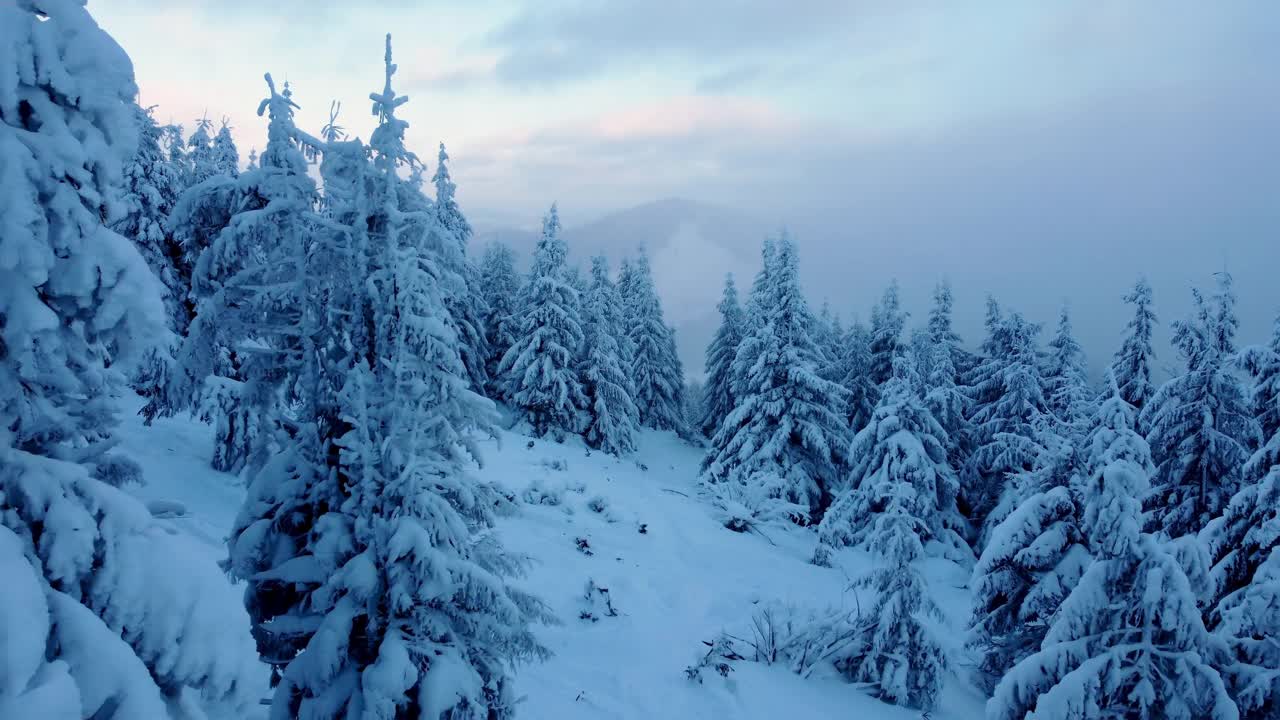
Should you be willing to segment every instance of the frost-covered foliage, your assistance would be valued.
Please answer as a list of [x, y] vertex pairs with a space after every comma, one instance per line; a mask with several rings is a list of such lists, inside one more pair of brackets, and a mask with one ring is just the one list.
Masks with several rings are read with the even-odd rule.
[[1132, 430], [1132, 410], [1116, 392], [1103, 406], [1090, 443], [1089, 477], [1085, 483], [1082, 526], [1095, 558], [1055, 613], [1040, 650], [1021, 661], [1001, 680], [988, 704], [988, 718], [1000, 720], [1112, 717], [1234, 720], [1239, 715], [1214, 664], [1221, 647], [1204, 628], [1190, 581], [1173, 555], [1152, 535], [1142, 531], [1141, 503], [1152, 467], [1146, 442]]
[[239, 153], [231, 133], [228, 121], [224, 118], [220, 127], [213, 139], [211, 145], [211, 161], [213, 174], [236, 178], [239, 173]]
[[1127, 325], [1127, 332], [1121, 348], [1117, 351], [1112, 366], [1112, 371], [1124, 400], [1141, 413], [1156, 390], [1152, 380], [1152, 366], [1155, 360], [1155, 354], [1152, 344], [1152, 333], [1158, 320], [1152, 308], [1152, 289], [1145, 278], [1139, 278], [1130, 292], [1124, 296], [1124, 301], [1134, 307], [1134, 315]]
[[[468, 388], [444, 297], [462, 282], [454, 273], [457, 248], [439, 228], [431, 206], [397, 170], [417, 161], [402, 145], [406, 124], [394, 112], [406, 99], [392, 91], [393, 66], [388, 36], [386, 85], [370, 97], [380, 124], [371, 137], [372, 165], [359, 171], [351, 161], [363, 155], [357, 143], [321, 143], [319, 151], [337, 156], [323, 174], [337, 183], [336, 227], [327, 224], [315, 237], [335, 253], [296, 275], [307, 306], [329, 313], [321, 323], [305, 313], [289, 331], [297, 333], [296, 365], [286, 365], [286, 385], [297, 389], [297, 420], [281, 417], [289, 435], [253, 478], [230, 541], [231, 570], [248, 584], [246, 597], [264, 660], [281, 670], [271, 709], [271, 718], [318, 717], [399, 718], [403, 717], [508, 718], [514, 712], [508, 672], [512, 661], [545, 653], [528, 631], [528, 621], [543, 614], [540, 603], [505, 584], [516, 565], [485, 530], [496, 495], [469, 475], [477, 433], [489, 432], [493, 406]], [[273, 148], [301, 161], [296, 145], [269, 143], [262, 167], [277, 167]], [[288, 113], [288, 101], [272, 93], [273, 120]]]
[[705, 479], [710, 483], [746, 482], [753, 477], [778, 477], [781, 481], [780, 498], [805, 508], [815, 517], [825, 509], [836, 487], [847, 456], [847, 429], [844, 422], [845, 393], [841, 387], [818, 376], [819, 355], [811, 334], [813, 319], [799, 287], [797, 255], [793, 241], [784, 234], [776, 243], [776, 256], [768, 259], [768, 269], [763, 286], [754, 292], [748, 331], [736, 353], [733, 367], [735, 406], [717, 432], [703, 464]]
[[170, 327], [177, 332], [184, 332], [190, 316], [187, 301], [190, 274], [183, 274], [181, 252], [166, 224], [179, 194], [183, 190], [181, 176], [166, 156], [161, 146], [163, 132], [152, 116], [151, 109], [134, 105], [134, 121], [138, 136], [137, 150], [124, 167], [124, 211], [111, 225], [112, 229], [132, 241], [165, 289], [165, 301], [170, 319]]
[[721, 317], [721, 323], [706, 350], [705, 379], [703, 390], [703, 412], [697, 426], [705, 437], [712, 437], [735, 406], [731, 385], [733, 361], [745, 330], [745, 320], [732, 274], [726, 277], [722, 298], [717, 307]]
[[624, 308], [616, 288], [609, 277], [607, 263], [603, 256], [592, 258], [591, 282], [583, 303], [583, 314], [586, 355], [583, 366], [583, 389], [588, 401], [589, 422], [585, 434], [588, 445], [619, 455], [634, 450], [634, 436], [638, 429], [638, 411], [633, 400], [634, 390], [628, 370], [632, 360], [625, 352], [629, 348], [618, 341], [626, 333]]
[[437, 158], [437, 168], [432, 180], [436, 192], [435, 211], [440, 229], [457, 242], [459, 247], [457, 255], [459, 266], [456, 270], [464, 282], [458, 289], [447, 296], [446, 303], [458, 334], [463, 365], [474, 389], [483, 395], [489, 386], [489, 374], [487, 364], [490, 354], [489, 342], [485, 322], [489, 311], [482, 288], [482, 280], [480, 270], [467, 254], [472, 234], [472, 228], [458, 206], [455, 196], [456, 186], [449, 174], [445, 146], [441, 142]]
[[914, 535], [916, 544], [940, 543], [943, 553], [963, 558], [969, 550], [956, 530], [963, 524], [954, 502], [960, 485], [947, 459], [946, 435], [918, 393], [918, 379], [909, 355], [901, 354], [894, 360], [894, 376], [886, 383], [870, 424], [855, 435], [848, 456], [852, 466], [847, 489], [842, 492], [823, 517], [819, 530], [819, 542], [814, 560], [816, 564], [829, 565], [831, 550], [848, 545], [862, 545], [877, 553], [889, 542], [882, 537], [905, 528]]
[[992, 304], [997, 314], [993, 321], [989, 316], [990, 336], [984, 348], [985, 357], [973, 370], [968, 391], [973, 404], [970, 416], [974, 449], [964, 470], [963, 490], [971, 519], [977, 524], [984, 524], [1001, 496], [1006, 476], [1032, 469], [1038, 450], [1034, 440], [1047, 409], [1044, 388], [1035, 345], [1040, 328], [1014, 312], [1005, 317], [998, 316], [998, 308]]
[[195, 121], [196, 128], [187, 140], [187, 159], [189, 163], [190, 174], [188, 180], [189, 186], [195, 186], [210, 178], [223, 175], [223, 167], [220, 154], [214, 147], [212, 131], [212, 123], [205, 115]]
[[907, 317], [907, 313], [901, 309], [898, 285], [896, 279], [886, 289], [880, 301], [872, 310], [870, 335], [868, 352], [870, 357], [869, 373], [870, 381], [877, 386], [883, 385], [892, 377], [894, 357], [898, 354]]
[[927, 711], [936, 707], [949, 666], [948, 658], [934, 635], [932, 624], [941, 622], [942, 616], [922, 575], [912, 564], [923, 552], [918, 535], [916, 519], [904, 512], [888, 512], [883, 515], [871, 543], [874, 551], [888, 559], [882, 566], [855, 582], [855, 587], [873, 589], [877, 596], [865, 619], [860, 617], [855, 641], [835, 659], [836, 667], [853, 680], [867, 684], [873, 695], [885, 701]]
[[1013, 476], [990, 519], [991, 529], [971, 581], [974, 597], [968, 644], [982, 652], [978, 678], [989, 692], [1008, 669], [1039, 649], [1053, 617], [1069, 591], [1076, 584], [1091, 560], [1080, 524], [1082, 509], [1073, 491], [1080, 473], [1077, 450], [1069, 439], [1043, 426], [1035, 439], [1037, 450], [1033, 468]]
[[857, 433], [869, 423], [880, 394], [878, 386], [872, 381], [870, 373], [870, 332], [866, 326], [855, 322], [843, 340], [844, 349], [843, 374], [840, 384], [848, 394], [846, 406], [847, 425], [853, 433]]
[[1074, 336], [1071, 319], [1067, 307], [1062, 307], [1055, 336], [1049, 343], [1043, 372], [1047, 409], [1058, 422], [1061, 431], [1069, 437], [1083, 435], [1095, 413], [1094, 393], [1089, 386], [1086, 360], [1083, 350]]
[[928, 373], [923, 379], [925, 404], [946, 434], [948, 460], [952, 468], [961, 468], [969, 452], [969, 429], [967, 421], [970, 400], [958, 383], [959, 377], [956, 362], [965, 356], [959, 337], [952, 328], [952, 312], [953, 300], [950, 286], [944, 283], [936, 286], [928, 323], [929, 353]]
[[633, 362], [631, 370], [635, 389], [635, 399], [643, 426], [661, 430], [686, 431], [683, 421], [684, 373], [676, 348], [673, 329], [665, 323], [662, 306], [655, 288], [647, 254], [642, 248], [636, 260], [623, 266], [619, 281], [619, 288], [626, 310]]
[[233, 706], [244, 705], [253, 691], [245, 620], [214, 567], [190, 563], [191, 549], [172, 540], [138, 501], [110, 486], [139, 471], [129, 459], [109, 452], [115, 443], [114, 397], [123, 389], [123, 373], [167, 330], [161, 287], [134, 245], [102, 224], [121, 215], [122, 164], [134, 155], [137, 136], [132, 99], [136, 92], [129, 58], [75, 0], [19, 0], [0, 5], [0, 57], [8, 59], [0, 76], [0, 269], [0, 569], [6, 587], [0, 595], [0, 718], [167, 718], [187, 688]]
[[1210, 303], [1198, 292], [1194, 293], [1196, 314], [1192, 319], [1174, 323], [1174, 341], [1186, 361], [1186, 372], [1165, 383], [1149, 401], [1141, 416], [1157, 467], [1150, 494], [1144, 499], [1148, 529], [1176, 538], [1197, 532], [1222, 512], [1239, 487], [1243, 467], [1257, 441], [1259, 432], [1233, 359], [1236, 352], [1234, 336], [1238, 322], [1234, 314], [1234, 295], [1229, 274], [1219, 275], [1219, 289]]
[[1251, 398], [1252, 408], [1260, 433], [1261, 445], [1244, 468], [1244, 477], [1246, 481], [1259, 479], [1268, 474], [1273, 466], [1280, 465], [1280, 317], [1276, 318], [1269, 344], [1265, 346], [1256, 346], [1246, 349], [1243, 354], [1244, 363], [1255, 381]]
[[502, 384], [497, 370], [501, 359], [515, 342], [520, 320], [516, 315], [521, 288], [521, 279], [515, 268], [514, 253], [506, 244], [492, 243], [485, 248], [480, 267], [480, 283], [486, 308], [486, 314], [483, 320], [489, 354], [486, 368], [495, 396], [501, 396]]
[[515, 341], [505, 354], [497, 371], [505, 385], [504, 395], [530, 424], [535, 434], [580, 432], [587, 403], [576, 366], [583, 339], [579, 294], [569, 282], [566, 264], [567, 246], [560, 233], [561, 227], [555, 204], [545, 218], [529, 279], [521, 291], [517, 304]]

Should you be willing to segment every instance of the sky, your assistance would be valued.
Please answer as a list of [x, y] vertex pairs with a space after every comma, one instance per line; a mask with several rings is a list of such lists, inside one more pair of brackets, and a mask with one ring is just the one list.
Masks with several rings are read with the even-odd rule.
[[[729, 208], [797, 235], [806, 287], [847, 315], [863, 315], [890, 277], [901, 281], [908, 306], [922, 316], [930, 286], [945, 277], [956, 287], [962, 328], [976, 332], [987, 291], [1047, 322], [1064, 302], [1074, 307], [1085, 348], [1098, 358], [1110, 354], [1122, 326], [1120, 296], [1138, 273], [1150, 276], [1167, 321], [1186, 311], [1192, 286], [1205, 286], [1215, 270], [1230, 269], [1240, 288], [1244, 335], [1262, 340], [1280, 303], [1280, 139], [1280, 42], [1280, 6], [1272, 0], [975, 0], [705, 0], [385, 1], [91, 0], [89, 8], [132, 56], [144, 104], [156, 104], [160, 121], [229, 120], [243, 154], [262, 143], [265, 124], [254, 112], [266, 92], [263, 72], [291, 83], [304, 129], [319, 130], [334, 100], [342, 102], [339, 123], [366, 139], [373, 123], [367, 94], [382, 87], [384, 34], [392, 32], [410, 146], [427, 159], [446, 141], [462, 207], [479, 227], [530, 227], [553, 200], [569, 228], [642, 203], [672, 196]], [[718, 295], [719, 267], [700, 281]]]

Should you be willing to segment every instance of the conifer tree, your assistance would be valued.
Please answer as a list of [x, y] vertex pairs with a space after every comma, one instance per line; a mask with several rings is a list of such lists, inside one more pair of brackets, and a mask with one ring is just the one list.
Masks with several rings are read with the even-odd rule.
[[682, 433], [686, 431], [683, 421], [684, 373], [676, 349], [673, 329], [665, 323], [661, 303], [655, 288], [647, 254], [642, 248], [635, 262], [629, 265], [627, 292], [623, 297], [628, 306], [629, 337], [633, 355], [632, 376], [635, 387], [635, 401], [639, 410], [641, 425], [660, 430], [672, 430]]
[[870, 332], [865, 325], [855, 322], [846, 336], [844, 342], [844, 374], [840, 384], [849, 394], [846, 410], [847, 424], [851, 432], [856, 434], [869, 423], [874, 409], [879, 399], [880, 390], [871, 377]]
[[230, 127], [226, 118], [224, 118], [220, 128], [211, 143], [211, 158], [214, 174], [236, 178], [239, 174], [239, 153], [231, 134]]
[[79, 720], [83, 718], [167, 718], [201, 694], [210, 703], [226, 702], [228, 715], [243, 714], [254, 690], [247, 621], [220, 573], [189, 541], [156, 524], [141, 502], [114, 486], [139, 479], [140, 468], [116, 446], [116, 399], [124, 390], [124, 375], [150, 346], [167, 335], [162, 289], [134, 245], [103, 224], [122, 215], [123, 163], [135, 155], [135, 85], [129, 57], [76, 0], [17, 0], [0, 5], [0, 55], [8, 64], [0, 76], [0, 272], [0, 496], [0, 655], [0, 717]]
[[1195, 317], [1174, 324], [1174, 341], [1186, 361], [1186, 372], [1165, 383], [1149, 401], [1141, 417], [1155, 458], [1157, 468], [1151, 492], [1145, 499], [1148, 529], [1175, 538], [1199, 532], [1209, 521], [1221, 513], [1240, 486], [1241, 471], [1257, 441], [1258, 429], [1234, 365], [1236, 321], [1230, 275], [1222, 274], [1212, 304], [1195, 291]]
[[1045, 397], [1048, 410], [1063, 428], [1062, 432], [1070, 437], [1083, 434], [1095, 413], [1092, 403], [1093, 393], [1089, 390], [1085, 356], [1083, 350], [1074, 336], [1069, 310], [1064, 306], [1061, 310], [1055, 336], [1048, 344], [1048, 352], [1043, 374], [1045, 382]]
[[1245, 467], [1244, 478], [1250, 481], [1258, 480], [1269, 473], [1272, 466], [1280, 465], [1280, 315], [1273, 325], [1272, 335], [1268, 345], [1248, 348], [1244, 353], [1244, 363], [1255, 380], [1251, 398], [1252, 410], [1258, 427], [1261, 446]]
[[959, 347], [960, 339], [952, 327], [952, 311], [953, 301], [950, 285], [941, 282], [934, 289], [934, 303], [929, 314], [928, 329], [930, 361], [928, 375], [923, 378], [925, 403], [946, 434], [948, 460], [952, 468], [960, 469], [969, 455], [969, 429], [967, 423], [970, 400], [959, 385], [959, 377], [956, 361], [964, 357], [964, 350]]
[[1203, 625], [1191, 584], [1177, 560], [1155, 537], [1142, 531], [1141, 500], [1153, 468], [1146, 443], [1133, 430], [1132, 410], [1116, 392], [1103, 404], [1090, 443], [1089, 475], [1084, 488], [1083, 529], [1095, 558], [1053, 617], [1040, 650], [1017, 663], [1000, 682], [987, 706], [990, 720], [1050, 720], [1088, 717], [1237, 719], [1238, 712], [1214, 666], [1218, 647]]
[[490, 353], [484, 320], [488, 310], [481, 287], [480, 271], [467, 254], [473, 231], [454, 198], [456, 186], [451, 179], [447, 165], [448, 157], [443, 142], [439, 147], [437, 169], [432, 178], [436, 193], [435, 209], [440, 227], [458, 243], [460, 264], [457, 270], [463, 281], [457, 292], [448, 295], [447, 306], [454, 320], [459, 337], [463, 365], [475, 391], [485, 393], [489, 385], [488, 360]]
[[901, 336], [905, 325], [907, 315], [900, 307], [899, 289], [896, 279], [886, 289], [880, 302], [873, 308], [869, 349], [870, 359], [870, 380], [878, 387], [887, 382], [892, 375], [892, 364], [902, 342]]
[[583, 341], [579, 295], [569, 282], [566, 264], [567, 246], [560, 234], [561, 228], [557, 210], [554, 203], [543, 221], [543, 228], [534, 257], [533, 268], [518, 301], [515, 341], [505, 354], [497, 370], [506, 387], [504, 394], [530, 424], [535, 434], [562, 433], [578, 433], [583, 429], [582, 413], [588, 405], [578, 375], [576, 364]]
[[607, 260], [598, 255], [592, 259], [591, 282], [583, 304], [584, 330], [586, 354], [583, 372], [583, 385], [591, 418], [584, 436], [589, 445], [620, 456], [635, 449], [634, 436], [638, 428], [638, 411], [633, 400], [634, 391], [628, 371], [632, 363], [618, 339], [625, 334], [623, 309], [620, 296], [608, 275]]
[[480, 282], [486, 313], [482, 323], [486, 333], [486, 342], [489, 352], [486, 368], [494, 396], [501, 396], [502, 385], [497, 370], [502, 358], [510, 347], [515, 343], [518, 320], [516, 316], [517, 303], [521, 290], [521, 279], [515, 269], [514, 255], [509, 246], [501, 243], [492, 243], [486, 248], [480, 268]]
[[822, 379], [817, 372], [820, 357], [811, 333], [813, 318], [799, 288], [797, 257], [794, 244], [785, 233], [776, 243], [776, 257], [770, 259], [766, 282], [753, 293], [752, 308], [755, 318], [734, 359], [734, 376], [742, 380], [735, 386], [736, 405], [717, 432], [702, 466], [709, 483], [750, 483], [774, 488], [772, 495], [803, 507], [816, 520], [825, 509], [839, 481], [838, 474], [846, 461], [848, 439], [844, 416], [845, 394], [840, 386]]
[[722, 298], [717, 308], [721, 316], [721, 323], [706, 351], [705, 382], [703, 389], [703, 412], [698, 423], [699, 430], [708, 438], [712, 437], [734, 407], [734, 399], [731, 386], [733, 360], [743, 336], [745, 321], [732, 274], [727, 274]]
[[919, 382], [910, 356], [901, 352], [894, 362], [894, 375], [885, 386], [870, 423], [855, 436], [848, 454], [852, 469], [846, 488], [827, 511], [819, 528], [819, 542], [814, 561], [818, 565], [829, 565], [831, 550], [848, 545], [875, 545], [876, 539], [886, 532], [885, 525], [904, 521], [920, 544], [938, 542], [945, 553], [968, 554], [967, 546], [955, 530], [961, 523], [955, 503], [959, 485], [954, 469], [948, 464], [946, 435], [918, 393]]
[[1117, 351], [1112, 366], [1112, 371], [1119, 386], [1123, 398], [1141, 414], [1156, 389], [1152, 381], [1152, 365], [1156, 357], [1152, 345], [1152, 335], [1157, 319], [1152, 307], [1152, 290], [1145, 278], [1139, 278], [1130, 293], [1124, 295], [1124, 301], [1134, 307], [1134, 315], [1127, 325], [1127, 332], [1122, 347]]
[[189, 181], [190, 186], [198, 185], [211, 177], [223, 175], [221, 163], [220, 153], [215, 150], [213, 138], [211, 121], [205, 115], [196, 120], [196, 128], [187, 140], [188, 154], [191, 175]]

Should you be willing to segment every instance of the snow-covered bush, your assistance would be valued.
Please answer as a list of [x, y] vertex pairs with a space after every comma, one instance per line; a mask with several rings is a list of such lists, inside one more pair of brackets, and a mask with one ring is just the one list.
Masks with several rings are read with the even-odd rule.
[[743, 482], [733, 481], [703, 485], [701, 492], [711, 504], [716, 518], [725, 527], [736, 532], [756, 532], [763, 535], [762, 528], [771, 524], [784, 523], [804, 524], [808, 518], [808, 509], [783, 497], [787, 485], [778, 475], [761, 471], [750, 476]]

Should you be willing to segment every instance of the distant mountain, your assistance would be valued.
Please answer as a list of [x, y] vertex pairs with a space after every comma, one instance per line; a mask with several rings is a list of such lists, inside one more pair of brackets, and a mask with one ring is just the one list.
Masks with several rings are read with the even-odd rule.
[[[736, 209], [671, 197], [611, 213], [584, 225], [574, 225], [571, 218], [564, 218], [571, 260], [585, 266], [589, 257], [603, 253], [615, 269], [622, 258], [634, 254], [642, 245], [647, 249], [668, 322], [676, 328], [678, 346], [688, 376], [699, 377], [702, 373], [703, 351], [718, 322], [717, 308], [726, 271], [735, 273], [741, 292], [745, 293], [759, 265], [760, 241], [777, 227]], [[476, 237], [477, 249], [494, 240], [510, 245], [526, 263], [539, 237], [536, 230], [507, 227], [481, 228]]]

